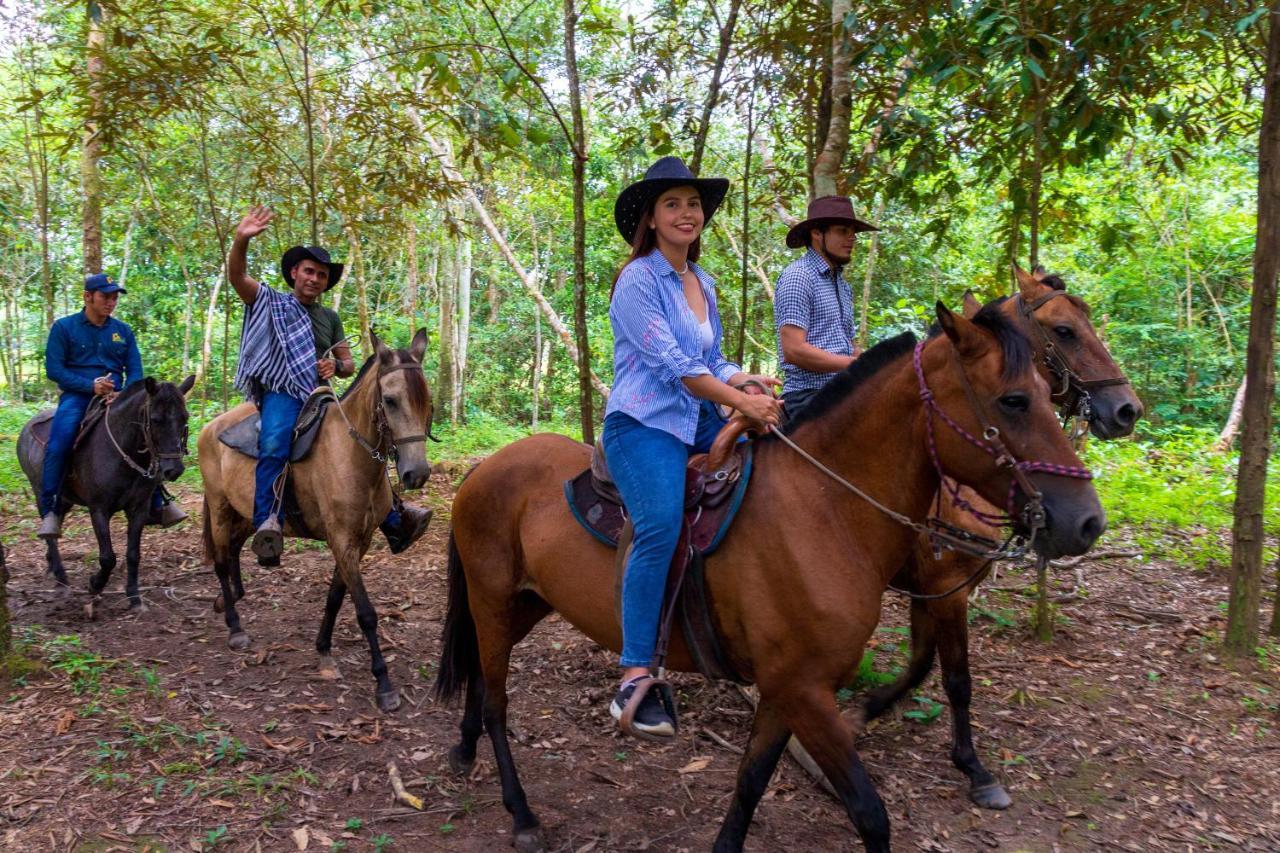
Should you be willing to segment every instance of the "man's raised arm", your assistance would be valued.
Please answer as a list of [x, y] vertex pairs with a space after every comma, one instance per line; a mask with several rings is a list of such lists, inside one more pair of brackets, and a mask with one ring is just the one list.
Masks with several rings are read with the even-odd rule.
[[247, 274], [247, 248], [250, 240], [265, 230], [269, 226], [274, 214], [264, 206], [255, 206], [245, 216], [236, 228], [227, 260], [227, 271], [230, 282], [243, 302], [250, 305], [256, 300], [260, 284]]

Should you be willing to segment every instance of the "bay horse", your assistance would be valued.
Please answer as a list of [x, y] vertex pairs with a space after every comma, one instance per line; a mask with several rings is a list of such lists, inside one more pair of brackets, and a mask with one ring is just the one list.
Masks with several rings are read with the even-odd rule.
[[[425, 329], [417, 331], [408, 350], [392, 350], [371, 334], [374, 351], [346, 391], [330, 407], [307, 459], [288, 465], [292, 489], [306, 529], [301, 531], [286, 516], [285, 534], [327, 542], [335, 562], [316, 644], [322, 678], [337, 678], [338, 670], [331, 656], [333, 626], [346, 595], [350, 593], [359, 627], [370, 649], [378, 707], [386, 713], [399, 707], [399, 692], [390, 679], [377, 636], [377, 616], [361, 578], [360, 563], [393, 500], [386, 466], [394, 459], [400, 481], [408, 488], [422, 487], [431, 472], [425, 448], [433, 413], [431, 397], [421, 366], [428, 339]], [[224, 614], [232, 650], [248, 649], [251, 638], [243, 628], [235, 605], [244, 595], [239, 556], [244, 543], [252, 533], [255, 460], [218, 441], [221, 433], [254, 413], [253, 403], [243, 403], [208, 423], [198, 437], [198, 457], [205, 490], [203, 532], [204, 561], [214, 569], [222, 589], [213, 606]]]
[[[914, 596], [910, 604], [911, 658], [906, 670], [892, 683], [868, 692], [862, 704], [868, 721], [882, 715], [924, 680], [938, 657], [952, 716], [952, 763], [970, 780], [969, 796], [979, 807], [1005, 809], [1012, 803], [1008, 793], [982, 763], [974, 747], [970, 715], [972, 685], [968, 660], [968, 594], [989, 574], [991, 562], [957, 550], [936, 551], [926, 537], [919, 536], [907, 561], [892, 581], [892, 587]], [[1058, 276], [1032, 275], [1014, 268], [1020, 292], [997, 302], [995, 307], [1032, 339], [1036, 367], [1053, 390], [1052, 401], [1064, 416], [1082, 413], [1095, 437], [1104, 440], [1130, 435], [1144, 408], [1093, 327], [1086, 302], [1066, 292], [1065, 285]], [[938, 508], [941, 520], [989, 538], [999, 537], [999, 530], [944, 500]], [[1000, 510], [965, 488], [960, 497], [989, 517]], [[971, 294], [966, 296], [966, 316], [975, 315], [980, 307]]]
[[[834, 693], [851, 680], [880, 615], [882, 593], [909, 551], [917, 529], [887, 515], [923, 520], [939, 484], [939, 469], [1002, 505], [1023, 525], [1034, 504], [1020, 481], [1040, 496], [1044, 527], [1033, 541], [1047, 555], [1084, 553], [1106, 526], [1100, 503], [1051, 408], [1048, 386], [1031, 365], [1031, 346], [999, 311], [982, 311], [971, 321], [936, 305], [942, 334], [917, 344], [910, 332], [879, 344], [838, 375], [788, 427], [790, 441], [880, 502], [884, 510], [834, 487], [830, 477], [774, 437], [756, 442], [753, 478], [734, 526], [705, 565], [708, 594], [721, 643], [736, 670], [758, 685], [760, 698], [730, 807], [714, 849], [740, 851], [754, 811], [790, 735], [794, 733], [834, 785], [858, 834], [870, 851], [890, 849], [887, 812], [855, 749], [855, 731], [842, 719]], [[561, 436], [535, 435], [507, 446], [474, 467], [454, 498], [449, 553], [449, 599], [436, 692], [444, 700], [466, 691], [460, 742], [449, 751], [451, 770], [464, 773], [474, 764], [479, 736], [488, 730], [501, 778], [503, 803], [513, 818], [513, 842], [519, 851], [544, 850], [543, 832], [520, 784], [507, 736], [507, 680], [511, 648], [553, 609], [603, 647], [620, 650], [621, 634], [614, 607], [615, 553], [578, 526], [564, 500], [562, 484], [589, 465], [590, 447]], [[666, 666], [693, 672], [693, 663], [677, 626]]]
[[[125, 592], [134, 613], [146, 610], [137, 585], [142, 531], [149, 519], [152, 494], [162, 482], [176, 480], [183, 472], [187, 445], [188, 415], [185, 396], [196, 380], [192, 374], [179, 385], [146, 377], [120, 392], [107, 406], [102, 418], [92, 425], [71, 454], [60, 495], [58, 514], [63, 517], [74, 504], [87, 507], [98, 547], [99, 570], [90, 577], [87, 588], [96, 597], [106, 586], [118, 561], [111, 542], [110, 518], [122, 510], [127, 518], [126, 575]], [[35, 493], [39, 495], [49, 421], [46, 412], [34, 416], [21, 430], [16, 447], [19, 462]], [[56, 538], [46, 539], [47, 569], [61, 590], [68, 590], [69, 583]], [[86, 605], [86, 614], [92, 619], [96, 613], [96, 600]]]

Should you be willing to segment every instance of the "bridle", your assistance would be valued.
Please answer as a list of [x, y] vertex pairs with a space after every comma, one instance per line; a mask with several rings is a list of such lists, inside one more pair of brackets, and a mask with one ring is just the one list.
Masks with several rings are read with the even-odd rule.
[[1051, 394], [1051, 399], [1058, 403], [1064, 426], [1075, 416], [1086, 425], [1072, 431], [1071, 439], [1079, 438], [1096, 415], [1092, 407], [1090, 391], [1105, 387], [1129, 384], [1129, 380], [1123, 375], [1100, 379], [1085, 380], [1072, 366], [1066, 357], [1049, 337], [1044, 328], [1034, 317], [1035, 311], [1053, 299], [1067, 295], [1066, 290], [1054, 289], [1029, 302], [1020, 294], [1016, 296], [1019, 313], [1032, 330], [1029, 335], [1037, 351], [1037, 358], [1045, 364], [1053, 378], [1055, 387]]
[[146, 468], [138, 464], [121, 446], [111, 430], [111, 402], [106, 403], [103, 418], [105, 428], [112, 445], [126, 464], [137, 473], [146, 479], [153, 479], [158, 475], [163, 459], [181, 459], [188, 455], [187, 449], [189, 436], [188, 427], [184, 424], [180, 451], [157, 451], [151, 430], [151, 410], [152, 396], [147, 394], [141, 408], [141, 429], [143, 436], [143, 447], [141, 452], [149, 456], [150, 460]]
[[434, 412], [434, 406], [428, 401], [427, 429], [424, 433], [400, 437], [395, 436], [384, 411], [381, 380], [385, 374], [398, 370], [412, 370], [421, 373], [421, 364], [414, 362], [398, 364], [384, 368], [380, 363], [376, 380], [378, 391], [378, 397], [374, 414], [376, 435], [374, 441], [365, 438], [355, 427], [344, 410], [341, 399], [330, 391], [338, 409], [347, 425], [349, 435], [373, 460], [383, 465], [397, 460], [399, 446], [430, 440], [439, 443], [441, 440], [432, 435], [431, 428]]
[[[779, 430], [772, 430], [775, 436], [822, 472], [896, 522], [927, 537], [937, 554], [944, 548], [987, 559], [981, 570], [948, 592], [935, 596], [912, 596], [923, 598], [943, 598], [967, 586], [993, 561], [1018, 558], [1025, 555], [1046, 523], [1042, 493], [1031, 483], [1028, 474], [1036, 472], [1081, 479], [1093, 479], [1088, 469], [1039, 461], [1018, 460], [1002, 441], [999, 430], [992, 423], [976, 394], [954, 347], [952, 361], [973, 412], [982, 427], [982, 438], [973, 436], [938, 406], [924, 373], [920, 357], [928, 339], [917, 342], [913, 352], [913, 365], [926, 415], [928, 453], [932, 464], [951, 495], [953, 504], [987, 524], [1006, 525], [1020, 520], [1028, 535], [1013, 533], [1002, 543], [943, 521], [935, 514], [922, 523], [886, 506], [819, 461]], [[997, 468], [1008, 469], [1012, 478], [1006, 507], [1008, 515], [997, 516], [982, 512], [960, 497], [958, 484], [946, 475], [937, 452], [934, 424], [935, 416], [971, 444], [992, 456]], [[1021, 513], [1014, 513], [1016, 493], [1020, 487], [1027, 498]]]

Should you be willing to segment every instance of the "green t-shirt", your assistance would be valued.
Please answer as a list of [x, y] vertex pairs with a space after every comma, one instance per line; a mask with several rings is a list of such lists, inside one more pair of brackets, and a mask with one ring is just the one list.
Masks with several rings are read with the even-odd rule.
[[311, 320], [313, 333], [315, 340], [317, 359], [322, 358], [328, 349], [344, 339], [345, 335], [339, 315], [335, 311], [317, 303], [311, 303], [304, 306]]

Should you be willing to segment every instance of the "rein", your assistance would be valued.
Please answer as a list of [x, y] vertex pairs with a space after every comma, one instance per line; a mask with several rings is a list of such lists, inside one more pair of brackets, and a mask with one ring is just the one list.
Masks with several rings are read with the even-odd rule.
[[[1017, 294], [1019, 312], [1032, 331], [1031, 335], [1033, 343], [1039, 350], [1039, 356], [1052, 375], [1061, 385], [1052, 392], [1051, 399], [1060, 400], [1060, 413], [1065, 424], [1074, 416], [1088, 424], [1094, 416], [1091, 401], [1090, 391], [1105, 387], [1129, 384], [1129, 380], [1123, 375], [1099, 379], [1086, 380], [1073, 368], [1068, 360], [1049, 338], [1043, 327], [1034, 318], [1034, 312], [1048, 302], [1058, 297], [1067, 295], [1067, 291], [1055, 289], [1029, 302]], [[1078, 438], [1085, 430], [1081, 429], [1074, 431], [1072, 439]]]
[[152, 397], [148, 394], [142, 406], [141, 428], [143, 436], [143, 452], [151, 456], [147, 468], [140, 466], [121, 446], [112, 432], [111, 425], [112, 403], [106, 403], [103, 418], [105, 428], [112, 445], [126, 464], [137, 473], [146, 479], [155, 479], [162, 459], [180, 459], [186, 456], [184, 432], [184, 446], [182, 452], [158, 452], [155, 448], [151, 432], [150, 413]]

